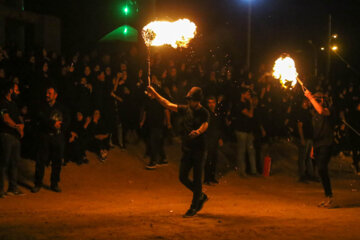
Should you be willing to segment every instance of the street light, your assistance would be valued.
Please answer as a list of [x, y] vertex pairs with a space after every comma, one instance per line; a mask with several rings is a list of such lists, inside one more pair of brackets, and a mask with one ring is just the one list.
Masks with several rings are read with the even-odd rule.
[[335, 45], [331, 47], [331, 50], [335, 52], [336, 51], [338, 50], [338, 46]]

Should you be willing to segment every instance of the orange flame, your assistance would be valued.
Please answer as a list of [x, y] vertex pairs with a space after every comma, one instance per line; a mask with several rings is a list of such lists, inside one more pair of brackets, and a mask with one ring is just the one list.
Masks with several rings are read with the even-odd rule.
[[143, 28], [142, 33], [144, 39], [147, 46], [153, 46], [170, 45], [174, 48], [181, 47], [187, 47], [191, 39], [195, 38], [196, 30], [196, 25], [188, 19], [181, 19], [174, 22], [162, 21], [154, 21], [150, 23]]
[[297, 78], [298, 74], [296, 69], [294, 60], [288, 55], [284, 55], [277, 59], [273, 68], [273, 74], [274, 78], [279, 79], [281, 84], [284, 88], [294, 88], [297, 82]]

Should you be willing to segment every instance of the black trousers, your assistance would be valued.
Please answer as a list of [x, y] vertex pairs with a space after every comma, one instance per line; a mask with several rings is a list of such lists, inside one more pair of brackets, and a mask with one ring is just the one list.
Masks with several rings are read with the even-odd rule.
[[156, 162], [164, 160], [166, 158], [164, 148], [164, 130], [160, 128], [150, 128], [150, 135], [149, 139], [150, 143], [149, 142], [150, 150], [150, 156], [151, 160], [149, 161], [156, 163]]
[[35, 176], [35, 186], [41, 186], [43, 182], [43, 179], [45, 171], [45, 167], [51, 163], [51, 184], [56, 185], [60, 180], [60, 175], [62, 163], [64, 152], [64, 136], [61, 134], [56, 134], [52, 135], [46, 134], [42, 134], [40, 137], [39, 145], [36, 163]]
[[327, 197], [332, 197], [332, 190], [329, 175], [328, 169], [328, 165], [330, 161], [331, 155], [331, 150], [332, 150], [331, 146], [322, 146], [314, 148], [314, 155], [315, 161], [318, 167], [318, 170], [324, 190], [326, 198]]
[[[195, 209], [198, 207], [200, 198], [202, 193], [202, 176], [204, 156], [204, 149], [193, 149], [184, 151], [183, 153], [180, 165], [179, 178], [182, 184], [186, 186], [190, 190], [193, 192], [193, 197], [191, 207]], [[191, 181], [189, 178], [189, 174], [192, 168], [193, 170], [193, 178]]]
[[216, 180], [215, 173], [216, 175], [216, 167], [218, 159], [218, 137], [212, 138], [214, 137], [208, 137], [207, 148], [207, 155], [205, 165], [204, 180], [205, 182], [210, 181]]
[[11, 191], [17, 189], [17, 164], [20, 160], [20, 150], [21, 146], [20, 141], [18, 138], [11, 134], [5, 133], [0, 133], [0, 143], [1, 148], [0, 153], [1, 153], [0, 164], [0, 192], [4, 191], [4, 182], [6, 171], [8, 175], [9, 183], [8, 189]]

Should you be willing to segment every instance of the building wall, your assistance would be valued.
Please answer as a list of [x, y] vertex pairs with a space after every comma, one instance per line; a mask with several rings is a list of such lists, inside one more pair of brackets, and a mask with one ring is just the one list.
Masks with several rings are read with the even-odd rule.
[[[54, 51], [59, 53], [61, 50], [61, 22], [58, 18], [51, 16], [36, 14], [31, 12], [19, 10], [14, 8], [10, 8], [0, 4], [0, 45], [5, 45], [7, 40], [15, 38], [15, 40], [19, 48], [24, 49], [26, 46], [28, 41], [29, 41], [37, 46], [33, 47], [44, 48], [50, 51]], [[26, 34], [26, 28], [29, 28], [29, 26], [33, 29], [34, 33], [32, 34]], [[6, 35], [9, 30], [11, 34]], [[31, 38], [33, 39], [26, 39]]]

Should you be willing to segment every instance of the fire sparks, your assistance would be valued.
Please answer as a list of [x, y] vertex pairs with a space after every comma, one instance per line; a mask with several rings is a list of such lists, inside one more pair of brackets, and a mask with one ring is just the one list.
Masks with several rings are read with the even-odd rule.
[[275, 61], [275, 64], [273, 68], [273, 74], [274, 78], [279, 79], [281, 84], [284, 88], [292, 88], [296, 86], [297, 80], [298, 73], [297, 73], [294, 60], [288, 55], [283, 55]]
[[185, 47], [189, 44], [190, 40], [194, 38], [196, 33], [196, 25], [188, 19], [181, 19], [174, 22], [162, 21], [154, 21], [150, 23], [143, 28], [142, 34], [144, 39], [147, 46], [153, 46], [170, 45], [174, 48], [181, 47]]

